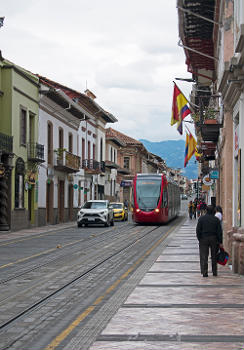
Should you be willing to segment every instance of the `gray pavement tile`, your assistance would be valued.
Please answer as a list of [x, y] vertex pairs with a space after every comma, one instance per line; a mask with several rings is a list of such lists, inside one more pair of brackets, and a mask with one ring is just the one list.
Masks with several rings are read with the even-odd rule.
[[169, 309], [162, 309], [156, 308], [150, 309], [127, 309], [121, 308], [104, 330], [102, 333], [103, 335], [116, 334], [158, 334], [163, 335], [167, 334], [194, 335], [222, 335], [226, 334], [235, 335], [244, 335], [244, 314], [243, 309], [219, 309], [214, 307], [209, 309], [194, 308], [188, 309], [173, 308]]
[[96, 341], [88, 350], [243, 350], [243, 343], [233, 343], [229, 344], [221, 342], [215, 343], [210, 343], [206, 342], [202, 343], [194, 343], [186, 342], [188, 343], [178, 342], [160, 342], [144, 341], [146, 342], [138, 341], [139, 342], [133, 341], [116, 342], [114, 341]]
[[213, 304], [225, 304], [230, 303], [235, 304], [241, 304], [244, 302], [243, 293], [243, 289], [234, 287], [223, 290], [220, 291], [218, 288], [209, 288], [209, 289], [198, 287], [200, 288], [184, 287], [180, 288], [172, 288], [174, 287], [163, 288], [153, 287], [155, 288], [138, 287], [133, 291], [127, 299], [125, 304], [129, 303], [134, 304], [148, 304], [152, 303], [153, 304], [157, 303], [166, 304], [166, 303], [173, 304], [181, 303], [192, 304], [200, 303]]

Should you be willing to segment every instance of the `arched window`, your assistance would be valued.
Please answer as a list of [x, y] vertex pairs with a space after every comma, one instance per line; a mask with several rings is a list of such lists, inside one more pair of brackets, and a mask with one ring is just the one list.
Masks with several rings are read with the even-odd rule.
[[24, 180], [25, 168], [25, 164], [22, 158], [18, 158], [16, 161], [15, 174], [15, 208], [20, 208], [18, 209], [24, 208]]
[[64, 148], [64, 135], [63, 128], [60, 127], [59, 130], [59, 148], [62, 149]]
[[104, 161], [103, 160], [103, 138], [101, 138], [100, 141], [100, 162]]
[[71, 133], [69, 133], [68, 140], [68, 151], [71, 153], [73, 153], [73, 134]]
[[111, 152], [110, 156], [110, 160], [113, 161], [113, 149], [112, 146], [110, 152], [111, 150], [110, 154]]
[[53, 126], [51, 122], [48, 122], [47, 129], [47, 146], [48, 160], [48, 164], [51, 165], [53, 164]]

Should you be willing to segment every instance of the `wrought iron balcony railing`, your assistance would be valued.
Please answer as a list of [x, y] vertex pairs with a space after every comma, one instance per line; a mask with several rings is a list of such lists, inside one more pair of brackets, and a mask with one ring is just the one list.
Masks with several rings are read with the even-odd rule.
[[64, 171], [70, 173], [74, 172], [78, 172], [80, 168], [80, 157], [74, 154], [63, 149], [57, 149], [56, 151], [55, 149], [54, 165], [57, 170]]
[[0, 150], [6, 153], [12, 153], [13, 149], [13, 136], [9, 136], [5, 134], [1, 133], [0, 134]]
[[28, 160], [35, 162], [37, 162], [41, 163], [45, 161], [44, 156], [44, 145], [38, 144], [40, 143], [33, 142], [29, 142], [27, 146], [27, 154]]
[[82, 169], [93, 171], [100, 172], [105, 172], [105, 162], [103, 161], [99, 162], [95, 160], [91, 159], [85, 159], [83, 160], [82, 161]]

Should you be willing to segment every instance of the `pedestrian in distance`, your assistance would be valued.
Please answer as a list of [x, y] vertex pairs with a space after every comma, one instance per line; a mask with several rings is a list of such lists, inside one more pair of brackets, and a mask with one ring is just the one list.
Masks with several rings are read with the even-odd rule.
[[202, 200], [200, 204], [201, 215], [204, 215], [206, 211], [207, 206], [204, 200]]
[[223, 248], [222, 241], [222, 229], [220, 221], [214, 214], [214, 207], [210, 204], [206, 209], [206, 214], [200, 217], [197, 224], [196, 231], [197, 238], [199, 242], [200, 265], [202, 277], [208, 277], [208, 265], [209, 247], [211, 251], [212, 270], [213, 276], [217, 276], [217, 253], [219, 248]]
[[193, 202], [193, 216], [196, 220], [197, 208], [197, 202], [196, 198]]
[[126, 198], [124, 201], [124, 205], [127, 209], [128, 207], [128, 200]]
[[220, 220], [221, 224], [223, 220], [223, 212], [221, 206], [216, 206], [215, 209], [215, 216]]
[[192, 219], [193, 213], [193, 203], [191, 200], [188, 205], [188, 211], [190, 219]]

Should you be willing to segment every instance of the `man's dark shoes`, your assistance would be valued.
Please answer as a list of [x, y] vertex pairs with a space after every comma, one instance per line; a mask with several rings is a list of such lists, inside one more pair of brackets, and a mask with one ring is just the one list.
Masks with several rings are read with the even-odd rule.
[[213, 273], [213, 276], [217, 277], [217, 273]]
[[203, 277], [208, 277], [208, 275], [209, 274], [205, 273], [204, 272]]

